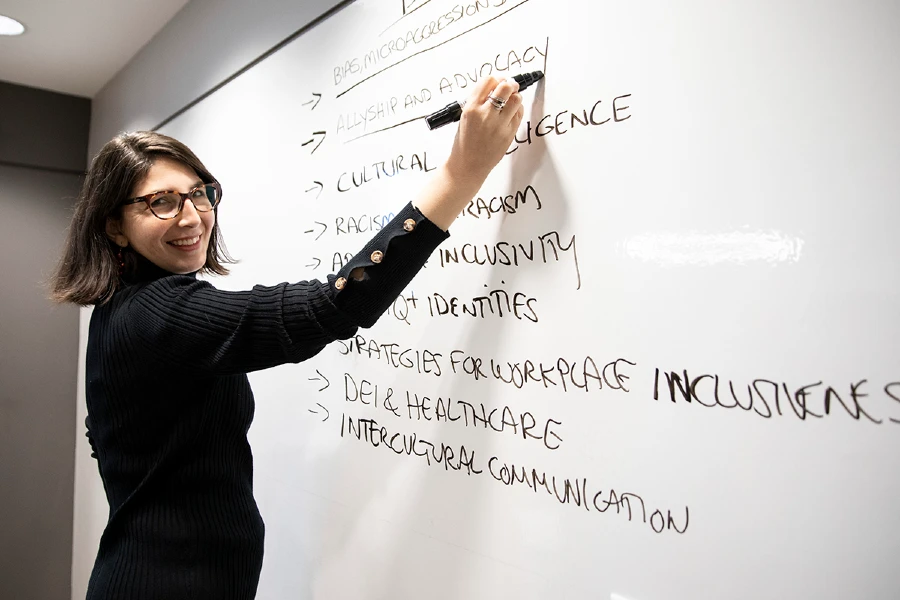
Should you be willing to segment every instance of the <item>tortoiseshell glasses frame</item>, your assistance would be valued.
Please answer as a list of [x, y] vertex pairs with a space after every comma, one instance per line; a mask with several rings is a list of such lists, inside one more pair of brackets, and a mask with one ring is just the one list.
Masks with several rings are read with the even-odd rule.
[[210, 182], [195, 187], [186, 193], [174, 191], [160, 191], [123, 201], [122, 206], [126, 205], [144, 202], [155, 217], [164, 220], [175, 218], [181, 213], [185, 200], [191, 200], [194, 207], [198, 212], [208, 212], [213, 210], [220, 202], [222, 195], [222, 190], [219, 182]]

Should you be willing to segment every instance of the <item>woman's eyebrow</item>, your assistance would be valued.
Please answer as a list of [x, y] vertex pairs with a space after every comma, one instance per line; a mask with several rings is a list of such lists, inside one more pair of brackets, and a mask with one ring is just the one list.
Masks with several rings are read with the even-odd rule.
[[[141, 197], [167, 192], [175, 192], [176, 190], [165, 188], [154, 191], [138, 196]], [[198, 181], [191, 185], [191, 190], [195, 189], [206, 184], [202, 180], [198, 180]]]

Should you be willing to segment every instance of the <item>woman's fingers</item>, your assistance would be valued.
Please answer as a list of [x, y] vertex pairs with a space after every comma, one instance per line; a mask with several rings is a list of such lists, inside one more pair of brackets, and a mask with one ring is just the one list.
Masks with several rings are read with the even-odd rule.
[[518, 106], [510, 121], [510, 125], [513, 131], [517, 131], [524, 117], [525, 110], [520, 98]]
[[[515, 91], [509, 98], [501, 111], [501, 115], [506, 117], [506, 122], [517, 129], [519, 124], [521, 121], [521, 116], [518, 114], [522, 108], [522, 116], [524, 113], [522, 95]], [[515, 87], [519, 87], [517, 83]]]
[[515, 101], [520, 99], [517, 93], [519, 85], [516, 81], [511, 79], [499, 81], [492, 77], [490, 77], [484, 80], [485, 88], [489, 88], [488, 92], [485, 96], [483, 88], [478, 90], [478, 94], [474, 99], [477, 106], [486, 111], [492, 110], [502, 113], [511, 100], [514, 104], [506, 114], [515, 113]]
[[518, 83], [513, 80], [503, 80], [492, 90], [487, 99], [490, 106], [496, 110], [502, 110], [508, 102], [518, 96]]
[[499, 81], [492, 76], [479, 80], [476, 84], [467, 102], [468, 105], [479, 106], [488, 101], [488, 96], [494, 89], [498, 85]]
[[515, 115], [518, 105], [522, 102], [521, 97], [518, 93], [519, 84], [512, 79], [499, 80], [492, 76], [479, 80], [466, 104], [475, 109], [502, 112], [505, 116], [510, 117], [507, 122]]

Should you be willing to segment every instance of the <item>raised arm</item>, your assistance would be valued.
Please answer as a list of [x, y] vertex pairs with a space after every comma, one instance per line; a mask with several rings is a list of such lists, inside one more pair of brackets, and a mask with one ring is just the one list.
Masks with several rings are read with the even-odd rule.
[[[465, 105], [449, 159], [438, 170], [436, 175], [413, 204], [434, 224], [446, 231], [456, 218], [478, 191], [491, 171], [500, 161], [511, 144], [524, 114], [518, 83], [511, 79], [500, 82], [492, 76], [479, 81]], [[507, 102], [499, 112], [488, 99], [490, 94]]]
[[[368, 242], [364, 248], [325, 282], [307, 281], [270, 287], [258, 286], [247, 292], [226, 292], [186, 276], [165, 277], [135, 291], [116, 310], [116, 319], [138, 345], [130, 349], [167, 363], [172, 369], [187, 367], [213, 373], [246, 372], [310, 358], [333, 340], [352, 336], [359, 327], [371, 327], [409, 283], [435, 249], [449, 234], [445, 231], [480, 188], [489, 174], [504, 155], [524, 114], [517, 82], [487, 78], [477, 84], [463, 111], [450, 155], [418, 196]], [[489, 94], [507, 101], [500, 111], [489, 99]]]

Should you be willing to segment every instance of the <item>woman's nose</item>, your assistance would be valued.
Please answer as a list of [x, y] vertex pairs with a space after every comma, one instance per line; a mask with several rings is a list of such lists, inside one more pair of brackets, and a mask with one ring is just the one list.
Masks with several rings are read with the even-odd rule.
[[200, 222], [200, 218], [199, 214], [191, 200], [185, 200], [182, 210], [179, 216], [179, 225], [186, 226], [192, 226]]

